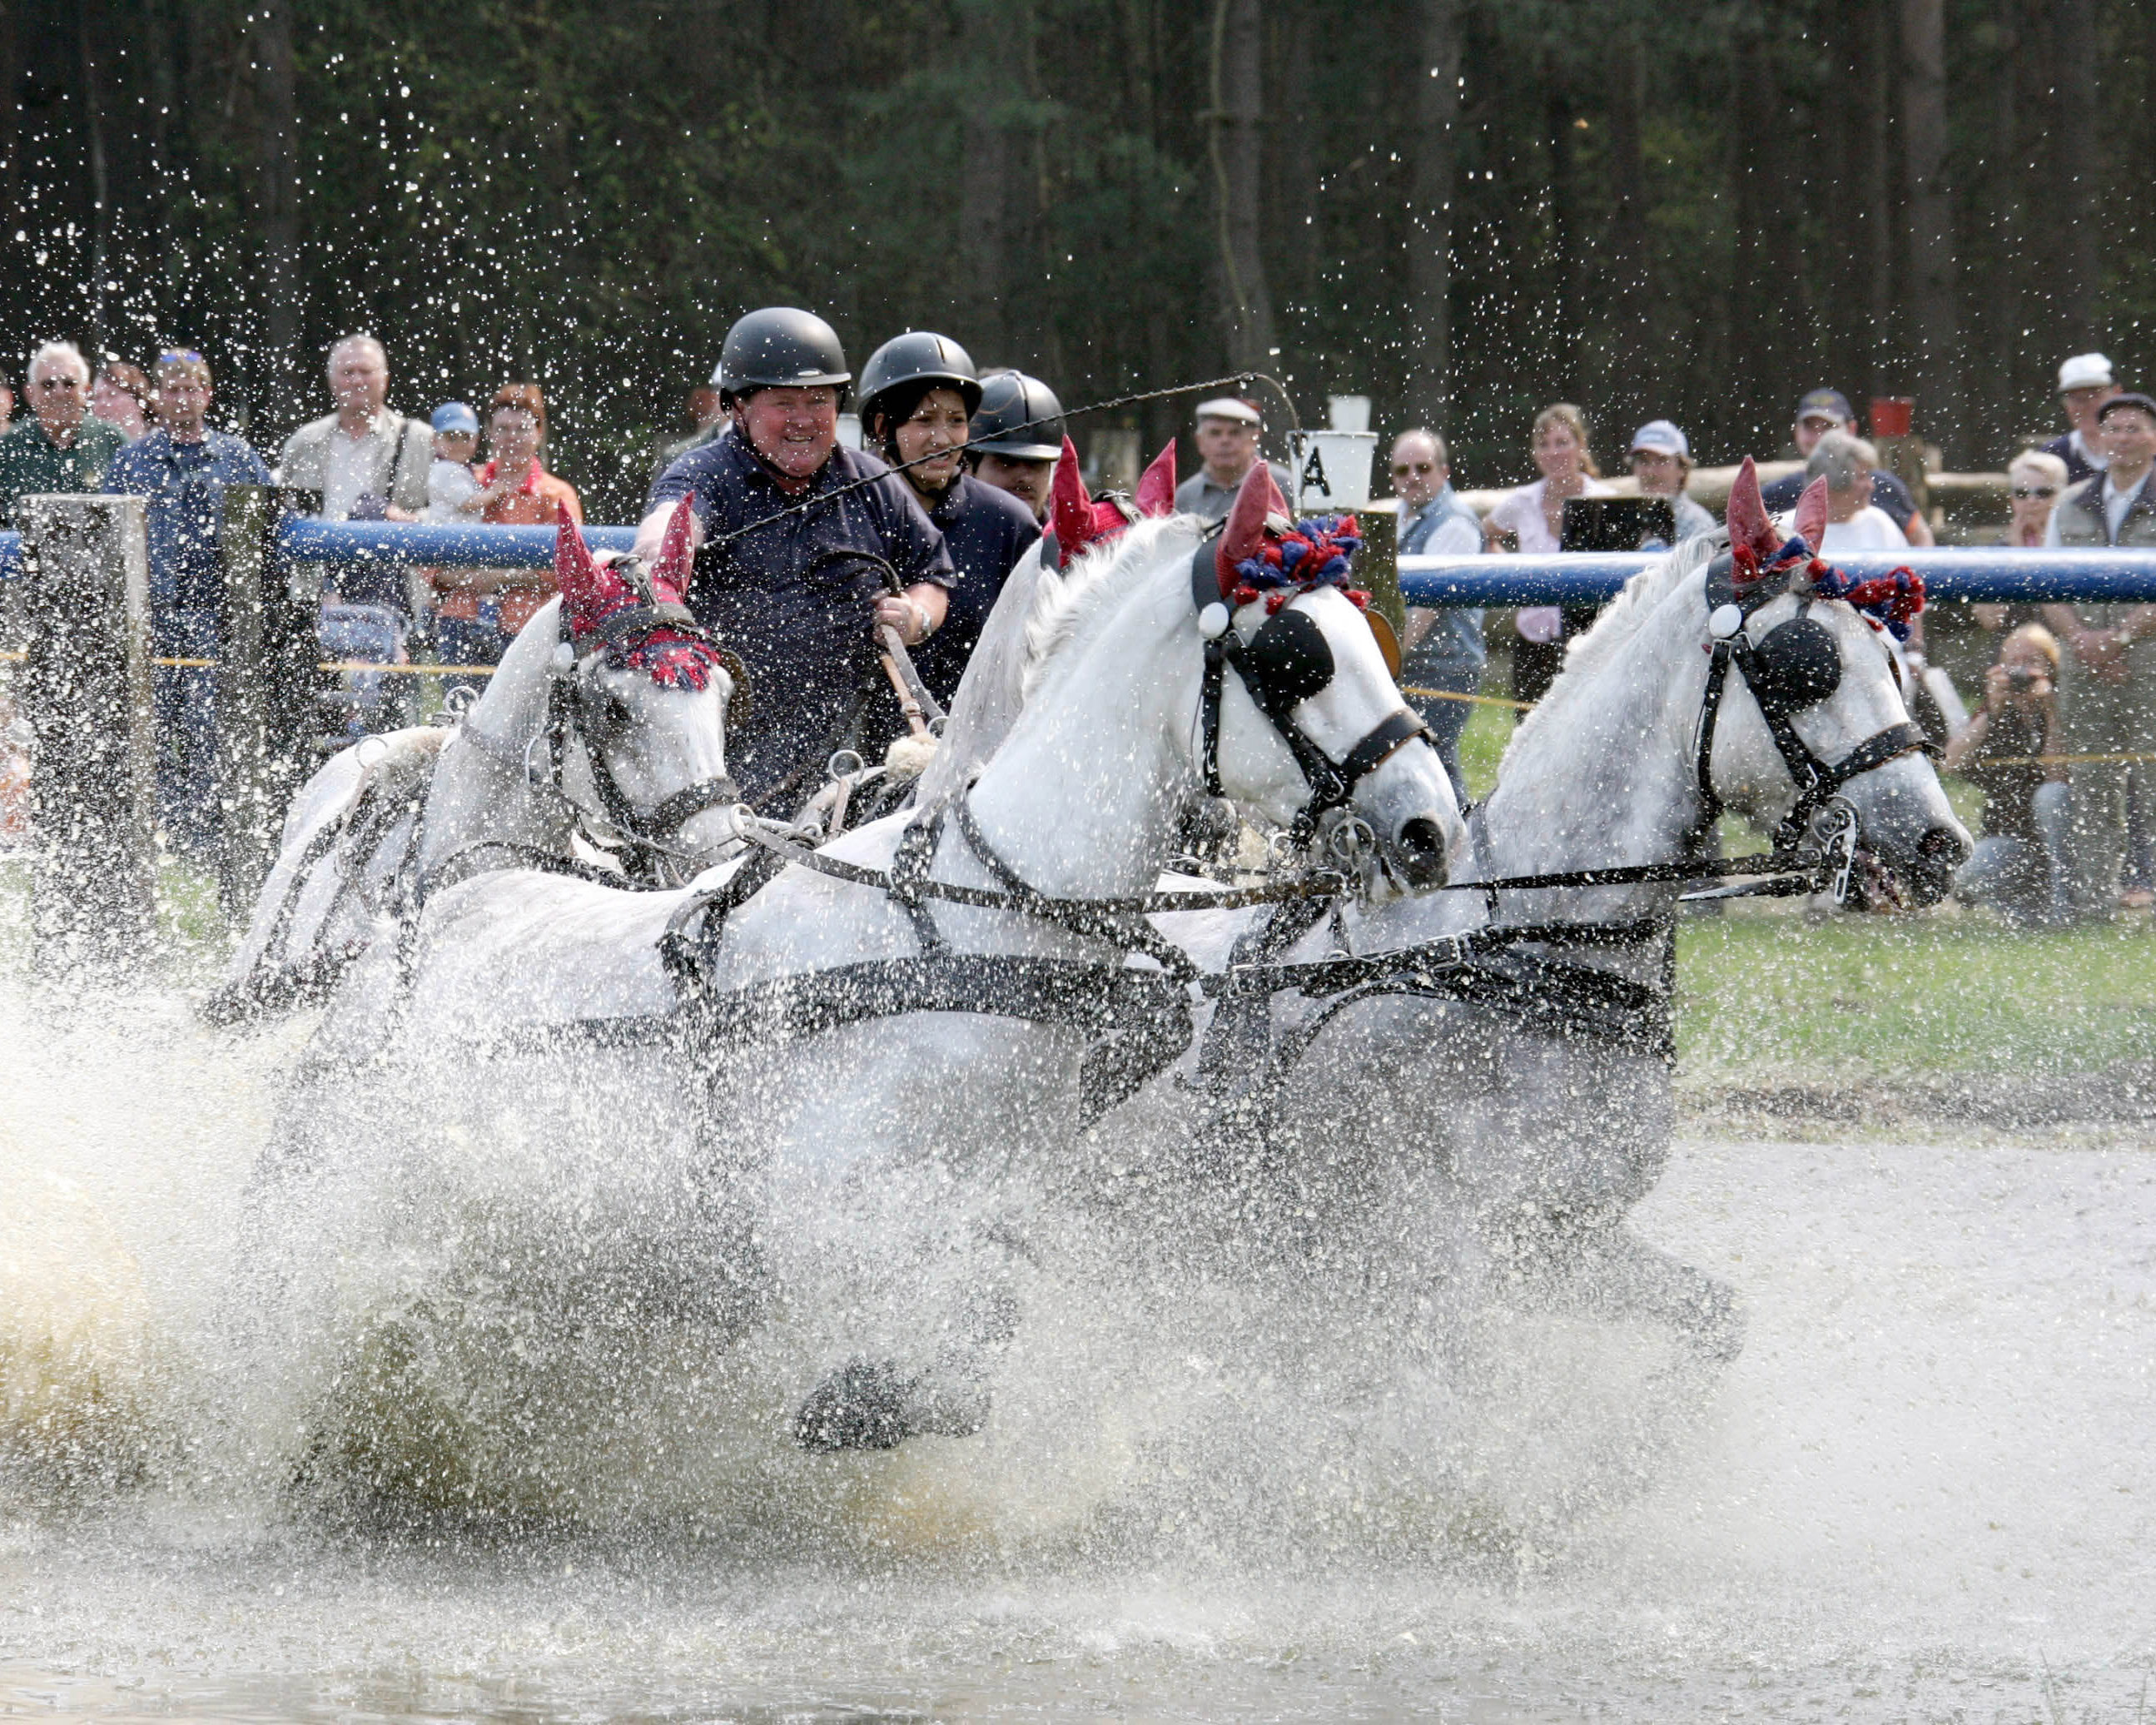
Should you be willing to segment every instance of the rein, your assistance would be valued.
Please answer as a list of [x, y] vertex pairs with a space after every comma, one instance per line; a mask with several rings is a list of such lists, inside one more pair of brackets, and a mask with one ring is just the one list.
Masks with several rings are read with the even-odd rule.
[[[1117, 898], [1060, 899], [1038, 893], [988, 847], [963, 795], [945, 807], [955, 809], [963, 837], [1004, 886], [999, 890], [935, 880], [924, 872], [933, 860], [944, 812], [942, 808], [908, 824], [891, 870], [880, 870], [852, 864], [808, 848], [742, 809], [737, 811], [736, 832], [783, 865], [792, 864], [835, 880], [880, 891], [902, 905], [926, 899], [1020, 915], [1152, 955], [1169, 973], [1193, 981], [1201, 975], [1188, 957], [1150, 931], [1127, 920], [1163, 912], [1236, 909], [1298, 900], [1336, 898], [1347, 885], [1342, 875], [1320, 870], [1289, 881], [1266, 886], [1207, 891], [1175, 890]], [[715, 899], [726, 891], [722, 886], [694, 896]], [[1151, 949], [1158, 941], [1165, 952]]]

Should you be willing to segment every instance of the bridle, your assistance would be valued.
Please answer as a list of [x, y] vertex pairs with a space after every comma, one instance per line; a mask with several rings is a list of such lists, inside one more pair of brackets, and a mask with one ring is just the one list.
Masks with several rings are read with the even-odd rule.
[[1205, 648], [1199, 711], [1201, 769], [1207, 794], [1217, 799], [1224, 796], [1219, 771], [1220, 711], [1226, 672], [1232, 668], [1288, 748], [1312, 793], [1289, 825], [1288, 838], [1297, 847], [1307, 845], [1325, 814], [1348, 804], [1360, 782], [1402, 747], [1418, 738], [1434, 747], [1423, 720], [1404, 706], [1378, 723], [1337, 762], [1327, 755], [1294, 719], [1294, 708], [1327, 688], [1337, 671], [1332, 653], [1321, 628], [1306, 614], [1282, 605], [1245, 642], [1235, 628], [1234, 609], [1220, 595], [1214, 545], [1209, 534], [1193, 553], [1190, 589]]
[[[604, 715], [591, 711], [595, 695], [578, 670], [590, 655], [601, 653], [619, 667], [634, 649], [660, 628], [701, 645], [732, 677], [737, 700], [747, 688], [738, 659], [722, 647], [684, 605], [657, 597], [640, 562], [630, 557], [613, 566], [637, 592], [637, 603], [617, 608], [590, 629], [577, 629], [566, 604], [562, 607], [544, 728], [521, 752], [465, 720], [458, 735], [521, 773], [527, 785], [556, 798], [579, 824], [588, 823], [593, 813], [569, 790], [566, 771], [572, 759], [580, 755], [608, 832], [598, 840], [619, 853], [625, 872], [638, 881], [664, 887], [680, 885], [673, 874], [692, 861], [677, 846], [680, 828], [708, 809], [732, 807], [741, 800], [737, 784], [726, 774], [691, 783], [645, 809], [636, 807], [608, 764], [605, 742], [614, 727]], [[547, 765], [540, 769], [530, 758], [543, 738]], [[742, 715], [729, 701], [727, 726], [730, 732]]]
[[1758, 582], [1741, 589], [1735, 584], [1733, 559], [1726, 551], [1710, 564], [1705, 583], [1711, 656], [1694, 747], [1700, 807], [1688, 849], [1697, 849], [1723, 811], [1724, 803], [1712, 785], [1712, 757], [1725, 686], [1732, 667], [1750, 689], [1799, 795], [1774, 833], [1776, 847], [1794, 849], [1810, 835], [1814, 821], [1849, 781], [1906, 755], [1938, 751], [1919, 726], [1908, 721], [1886, 726], [1832, 763], [1822, 759], [1797, 735], [1792, 716], [1830, 699], [1840, 685], [1842, 669], [1839, 646], [1825, 625], [1806, 615], [1815, 595], [1799, 593], [1797, 614], [1753, 642], [1748, 629], [1753, 614], [1791, 589], [1794, 580]]

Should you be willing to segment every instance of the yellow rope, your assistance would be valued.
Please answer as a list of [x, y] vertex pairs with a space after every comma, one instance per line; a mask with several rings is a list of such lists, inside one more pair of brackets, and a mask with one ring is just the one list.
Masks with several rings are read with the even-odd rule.
[[1446, 700], [1497, 706], [1522, 711], [1532, 710], [1533, 704], [1508, 699], [1409, 685], [1401, 685], [1403, 692], [1413, 696]]
[[2066, 754], [1966, 761], [1957, 771], [1965, 776], [1984, 768], [2056, 764], [2142, 764], [2156, 762], [2156, 753], [2098, 753], [2095, 754]]

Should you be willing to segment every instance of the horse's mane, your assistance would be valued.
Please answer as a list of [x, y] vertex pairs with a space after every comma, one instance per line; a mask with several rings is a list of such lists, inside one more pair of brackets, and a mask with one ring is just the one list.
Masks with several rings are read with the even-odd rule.
[[1043, 572], [1024, 629], [1024, 698], [1030, 700], [1049, 667], [1108, 598], [1122, 591], [1131, 572], [1157, 567], [1160, 561], [1160, 542], [1172, 532], [1189, 533], [1188, 518], [1170, 516], [1137, 521], [1117, 536], [1108, 549], [1091, 551], [1058, 576]]
[[1543, 698], [1526, 716], [1513, 732], [1500, 768], [1544, 729], [1568, 722], [1568, 710], [1592, 680], [1593, 673], [1617, 655], [1663, 603], [1696, 571], [1726, 547], [1719, 535], [1691, 538], [1631, 578], [1601, 614], [1588, 633], [1571, 643], [1562, 670]]

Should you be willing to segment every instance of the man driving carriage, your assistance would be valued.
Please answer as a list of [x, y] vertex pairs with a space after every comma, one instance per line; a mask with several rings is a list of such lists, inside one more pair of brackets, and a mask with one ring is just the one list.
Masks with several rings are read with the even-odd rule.
[[672, 506], [685, 495], [693, 499], [696, 570], [688, 602], [701, 623], [721, 634], [748, 669], [747, 719], [730, 747], [730, 767], [747, 799], [775, 813], [820, 781], [829, 753], [851, 742], [871, 701], [891, 699], [873, 657], [872, 631], [889, 625], [911, 649], [926, 641], [945, 620], [956, 571], [943, 537], [906, 485], [874, 455], [839, 447], [837, 417], [853, 378], [836, 334], [823, 319], [796, 308], [767, 308], [746, 315], [730, 329], [721, 353], [721, 397], [730, 421], [718, 439], [680, 455], [653, 485], [636, 547], [648, 562], [656, 556]]

